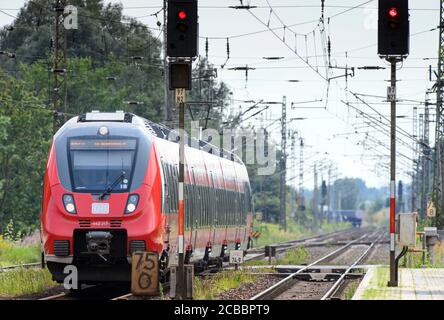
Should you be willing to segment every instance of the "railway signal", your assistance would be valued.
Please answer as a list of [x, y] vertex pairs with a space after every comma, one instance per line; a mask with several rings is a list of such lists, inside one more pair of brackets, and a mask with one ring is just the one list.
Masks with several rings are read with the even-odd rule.
[[393, 287], [398, 286], [398, 261], [402, 257], [402, 253], [396, 258], [395, 230], [396, 206], [396, 108], [396, 86], [397, 82], [396, 67], [397, 63], [402, 61], [409, 55], [409, 38], [410, 34], [408, 0], [379, 0], [378, 41], [378, 53], [380, 57], [386, 59], [391, 65], [391, 85], [387, 90], [391, 114], [390, 147], [390, 279], [387, 285]]
[[175, 90], [176, 96], [176, 102], [179, 108], [179, 132], [180, 136], [179, 151], [178, 199], [178, 258], [177, 273], [175, 277], [175, 283], [172, 284], [172, 296], [178, 299], [192, 298], [192, 273], [184, 271], [191, 269], [184, 265], [184, 233], [185, 211], [184, 187], [185, 145], [185, 102], [186, 94], [185, 90], [191, 90], [192, 74], [191, 61], [198, 55], [198, 5], [197, 0], [168, 0], [167, 38], [167, 56], [169, 60], [169, 68], [170, 72], [169, 77], [169, 90]]
[[378, 41], [378, 54], [382, 56], [407, 56], [409, 53], [409, 42], [410, 32], [409, 19], [408, 0], [379, 0]]
[[197, 56], [198, 50], [198, 7], [197, 0], [170, 0], [168, 4], [168, 16], [167, 39], [167, 57], [193, 57]]

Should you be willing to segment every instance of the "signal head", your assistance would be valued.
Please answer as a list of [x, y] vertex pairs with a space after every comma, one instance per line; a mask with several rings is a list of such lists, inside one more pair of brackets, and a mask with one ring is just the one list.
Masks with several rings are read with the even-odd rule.
[[389, 12], [389, 16], [392, 18], [396, 18], [398, 15], [398, 9], [395, 7], [391, 7], [393, 8], [390, 8]]
[[180, 20], [184, 20], [188, 17], [187, 13], [183, 10], [180, 10], [178, 13], [178, 17]]

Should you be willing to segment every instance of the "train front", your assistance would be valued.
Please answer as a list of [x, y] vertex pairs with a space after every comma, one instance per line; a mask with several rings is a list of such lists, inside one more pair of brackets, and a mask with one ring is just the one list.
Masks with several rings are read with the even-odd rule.
[[129, 114], [119, 113], [92, 113], [71, 119], [55, 135], [49, 155], [45, 177], [41, 227], [44, 257], [46, 263], [55, 280], [61, 282], [67, 275], [65, 267], [70, 264], [76, 266], [79, 283], [89, 283], [130, 281], [130, 257], [132, 252], [147, 250], [161, 252], [163, 248], [161, 221], [161, 182], [154, 150], [148, 134], [141, 125], [135, 125], [136, 118]]

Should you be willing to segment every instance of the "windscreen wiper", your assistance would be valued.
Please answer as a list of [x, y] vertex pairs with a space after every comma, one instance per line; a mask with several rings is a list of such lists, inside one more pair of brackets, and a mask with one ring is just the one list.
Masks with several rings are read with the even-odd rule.
[[121, 174], [108, 186], [107, 186], [105, 190], [99, 197], [100, 200], [103, 200], [104, 196], [111, 193], [118, 184], [125, 176], [125, 171], [121, 171]]

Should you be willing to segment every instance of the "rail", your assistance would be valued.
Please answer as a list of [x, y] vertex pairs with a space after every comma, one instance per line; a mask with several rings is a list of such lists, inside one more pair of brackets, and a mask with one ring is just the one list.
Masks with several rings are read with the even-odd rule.
[[357, 242], [369, 236], [365, 234], [357, 239], [351, 241], [345, 245], [324, 256], [308, 265], [291, 274], [282, 280], [265, 290], [250, 299], [251, 300], [265, 300], [276, 295], [276, 293], [281, 291], [292, 283], [296, 275], [297, 275], [324, 261], [329, 259], [341, 253]]

